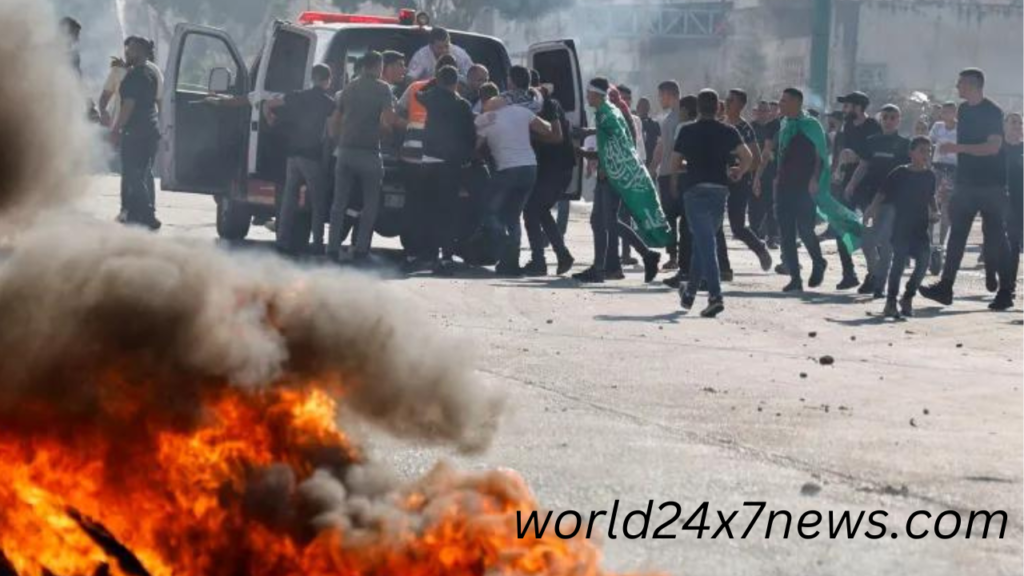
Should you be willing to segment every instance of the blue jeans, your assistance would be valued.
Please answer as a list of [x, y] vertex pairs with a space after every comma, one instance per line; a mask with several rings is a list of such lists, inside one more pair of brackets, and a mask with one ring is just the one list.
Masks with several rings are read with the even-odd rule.
[[695, 296], [702, 282], [706, 281], [710, 298], [720, 298], [722, 294], [719, 265], [717, 255], [717, 234], [722, 228], [728, 193], [728, 186], [702, 183], [694, 186], [684, 192], [683, 197], [687, 221], [692, 237], [692, 252], [689, 282], [685, 289], [686, 296]]
[[[488, 218], [489, 226], [500, 237], [505, 237], [500, 255], [503, 264], [518, 266], [518, 254], [521, 244], [521, 221], [525, 207], [536, 182], [537, 170], [536, 166], [522, 166], [498, 171], [492, 176], [493, 191]], [[512, 263], [513, 256], [516, 260]]]

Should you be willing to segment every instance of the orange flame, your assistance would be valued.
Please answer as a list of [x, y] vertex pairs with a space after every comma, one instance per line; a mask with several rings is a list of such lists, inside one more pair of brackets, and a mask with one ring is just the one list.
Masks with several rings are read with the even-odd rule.
[[[198, 423], [180, 428], [154, 423], [132, 435], [87, 425], [72, 432], [0, 425], [0, 547], [20, 576], [38, 576], [46, 570], [61, 576], [90, 575], [110, 560], [67, 513], [69, 506], [99, 521], [136, 555], [153, 576], [249, 575], [254, 576], [388, 575], [417, 576], [550, 575], [597, 576], [599, 552], [586, 541], [516, 537], [516, 510], [527, 514], [537, 507], [522, 478], [507, 470], [466, 475], [441, 465], [418, 482], [363, 505], [389, 507], [390, 512], [374, 516], [358, 529], [303, 519], [293, 485], [284, 510], [272, 519], [249, 510], [255, 479], [271, 466], [287, 465], [297, 485], [308, 479], [328, 461], [341, 468], [362, 463], [365, 457], [337, 427], [337, 404], [320, 383], [254, 392], [224, 386], [204, 402], [205, 412]], [[125, 397], [116, 409], [130, 415], [135, 408], [130, 387], [118, 386]]]

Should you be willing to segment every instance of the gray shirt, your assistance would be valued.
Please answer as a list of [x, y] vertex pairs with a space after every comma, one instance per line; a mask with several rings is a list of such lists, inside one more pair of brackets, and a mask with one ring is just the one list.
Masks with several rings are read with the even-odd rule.
[[669, 176], [675, 172], [671, 169], [671, 162], [674, 149], [674, 136], [676, 133], [679, 122], [679, 110], [673, 108], [661, 122], [661, 130], [662, 156], [658, 171], [658, 176]]
[[339, 149], [360, 149], [379, 152], [381, 144], [381, 115], [386, 110], [394, 108], [394, 96], [388, 84], [379, 79], [366, 76], [360, 76], [348, 84], [337, 96], [337, 105], [342, 114], [342, 119]]

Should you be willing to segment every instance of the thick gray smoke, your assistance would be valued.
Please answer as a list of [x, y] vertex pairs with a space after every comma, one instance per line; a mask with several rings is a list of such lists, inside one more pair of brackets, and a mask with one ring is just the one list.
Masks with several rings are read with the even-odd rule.
[[5, 79], [0, 85], [0, 220], [0, 234], [11, 228], [23, 226], [42, 209], [66, 201], [73, 193], [72, 178], [81, 173], [97, 147], [90, 137], [90, 126], [85, 122], [86, 98], [81, 92], [78, 81], [67, 62], [68, 56], [57, 30], [57, 20], [46, 2], [6, 0], [0, 3], [0, 77]]
[[[111, 425], [131, 425], [122, 413], [102, 402], [114, 393], [108, 372], [114, 369], [129, 386], [144, 386], [144, 392], [136, 392], [146, 417], [185, 426], [200, 411], [202, 394], [220, 385], [267, 387], [316, 378], [344, 394], [344, 405], [400, 436], [455, 443], [464, 449], [480, 449], [490, 441], [500, 406], [499, 399], [473, 379], [463, 353], [431, 333], [401, 306], [401, 298], [370, 279], [328, 271], [304, 272], [276, 259], [225, 253], [209, 245], [170, 240], [121, 227], [62, 216], [47, 216], [15, 239], [10, 257], [0, 267], [0, 346], [6, 357], [0, 365], [0, 418], [41, 416], [33, 411], [58, 411], [65, 421], [112, 419]], [[81, 176], [88, 150], [101, 145], [89, 131], [52, 14], [43, 1], [0, 1], [0, 73], [10, 80], [0, 83], [0, 219], [19, 227], [43, 208], [60, 208], [85, 184]]]

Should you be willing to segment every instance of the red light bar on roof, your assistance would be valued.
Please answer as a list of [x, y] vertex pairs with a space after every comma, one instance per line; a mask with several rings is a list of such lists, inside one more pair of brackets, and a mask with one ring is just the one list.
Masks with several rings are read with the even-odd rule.
[[350, 14], [307, 11], [299, 14], [298, 23], [306, 25], [317, 23], [347, 23], [370, 24], [400, 24], [399, 18], [395, 17], [364, 15], [356, 15]]

